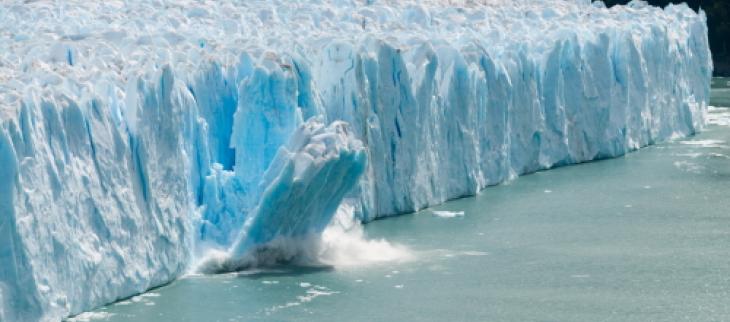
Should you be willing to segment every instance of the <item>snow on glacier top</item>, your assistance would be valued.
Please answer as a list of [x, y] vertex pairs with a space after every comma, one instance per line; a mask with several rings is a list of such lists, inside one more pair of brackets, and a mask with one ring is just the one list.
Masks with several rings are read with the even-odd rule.
[[[277, 246], [254, 263], [313, 253], [301, 239], [321, 233], [326, 247], [342, 234], [323, 231], [332, 218], [337, 225], [416, 211], [454, 198], [467, 196], [519, 175], [559, 166], [621, 155], [647, 145], [698, 132], [709, 97], [711, 63], [705, 18], [684, 5], [659, 9], [638, 1], [608, 9], [600, 2], [585, 0], [492, 0], [488, 1], [346, 0], [211, 1], [207, 0], [0, 1], [0, 244], [0, 257], [11, 258], [9, 266], [0, 266], [0, 321], [55, 320], [164, 284], [221, 250], [210, 262], [214, 272], [240, 268], [260, 247]], [[392, 258], [400, 255], [375, 242], [376, 255], [345, 238], [331, 258], [334, 262]]]
[[16, 1], [0, 4], [0, 114], [4, 118], [14, 115], [21, 99], [61, 94], [73, 99], [96, 97], [122, 97], [130, 82], [169, 63], [180, 77], [190, 77], [203, 63], [216, 62], [224, 66], [236, 64], [244, 53], [263, 66], [288, 68], [287, 55], [296, 55], [313, 61], [326, 45], [334, 41], [362, 44], [369, 39], [383, 40], [404, 51], [426, 43], [435, 47], [444, 44], [457, 49], [474, 45], [496, 58], [523, 53], [541, 63], [552, 43], [570, 37], [595, 37], [604, 32], [643, 33], [662, 25], [677, 42], [687, 41], [686, 28], [675, 28], [670, 25], [689, 22], [679, 17], [695, 14], [686, 5], [670, 6], [664, 11], [636, 0], [626, 7], [619, 6], [607, 10], [602, 2], [553, 0], [533, 1], [492, 0], [472, 1], [346, 1], [232, 1], [126, 1]]

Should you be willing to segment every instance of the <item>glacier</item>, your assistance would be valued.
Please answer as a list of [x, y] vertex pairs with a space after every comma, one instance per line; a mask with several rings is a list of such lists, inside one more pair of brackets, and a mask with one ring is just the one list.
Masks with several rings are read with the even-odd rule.
[[53, 321], [163, 285], [190, 271], [211, 254], [217, 254], [223, 269], [235, 269], [257, 249], [285, 240], [296, 242], [321, 234], [343, 208], [361, 222], [414, 211], [477, 192], [523, 174], [564, 165], [619, 156], [647, 145], [693, 134], [704, 127], [712, 70], [705, 15], [680, 4], [657, 9], [640, 0], [611, 8], [590, 0], [376, 1], [144, 1], [11, 1], [0, 4], [0, 237], [0, 321]]

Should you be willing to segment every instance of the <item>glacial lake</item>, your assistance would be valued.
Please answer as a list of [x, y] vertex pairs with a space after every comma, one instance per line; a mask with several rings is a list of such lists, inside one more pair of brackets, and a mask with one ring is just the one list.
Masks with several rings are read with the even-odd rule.
[[[708, 116], [712, 124], [695, 137], [650, 147], [623, 157], [540, 172], [483, 191], [479, 196], [454, 201], [413, 214], [377, 221], [364, 226], [367, 239], [386, 239], [390, 244], [407, 248], [410, 258], [390, 262], [339, 267], [284, 267], [260, 271], [208, 276], [189, 276], [147, 293], [81, 315], [71, 320], [126, 321], [709, 321], [730, 320], [730, 108], [712, 108]], [[712, 106], [730, 106], [729, 79], [714, 79]], [[437, 215], [434, 211], [464, 212]]]

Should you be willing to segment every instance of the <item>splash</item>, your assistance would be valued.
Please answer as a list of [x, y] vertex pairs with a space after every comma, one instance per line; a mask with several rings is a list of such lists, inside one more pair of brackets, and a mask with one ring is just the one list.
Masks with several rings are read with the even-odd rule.
[[219, 273], [275, 267], [285, 265], [308, 267], [332, 267], [336, 268], [357, 267], [392, 262], [401, 262], [413, 260], [415, 256], [411, 250], [405, 246], [392, 243], [384, 239], [368, 239], [363, 226], [353, 213], [355, 208], [347, 201], [341, 204], [330, 223], [321, 234], [310, 234], [303, 237], [279, 237], [265, 244], [254, 247], [241, 256], [232, 256], [230, 251], [210, 248], [194, 267], [192, 271], [202, 273]]
[[413, 260], [415, 256], [411, 250], [403, 245], [395, 244], [383, 239], [368, 239], [361, 223], [354, 217], [354, 207], [346, 202], [341, 205], [332, 221], [322, 234], [320, 242], [320, 247], [317, 258], [319, 262], [336, 267], [352, 267], [390, 262], [400, 262]]

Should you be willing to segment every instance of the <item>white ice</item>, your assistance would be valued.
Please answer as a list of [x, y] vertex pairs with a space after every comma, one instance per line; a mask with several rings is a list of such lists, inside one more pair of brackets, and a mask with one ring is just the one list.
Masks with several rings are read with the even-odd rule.
[[[0, 278], [0, 321], [55, 321], [171, 281], [188, 271], [202, 257], [220, 253], [226, 261], [246, 259], [255, 250], [320, 235], [344, 201], [360, 221], [414, 211], [475, 192], [521, 174], [578, 162], [617, 156], [650, 144], [695, 133], [704, 125], [712, 70], [705, 17], [680, 4], [659, 9], [638, 1], [610, 9], [589, 0], [379, 1], [332, 0], [270, 1], [26, 1], [14, 0], [0, 3]], [[378, 260], [359, 243], [340, 239], [329, 254], [334, 263]], [[372, 245], [388, 250], [397, 257], [399, 251], [376, 241]]]
[[462, 217], [466, 214], [465, 213], [464, 211], [441, 211], [433, 210], [431, 211], [434, 215], [435, 216], [443, 218], [449, 218]]

